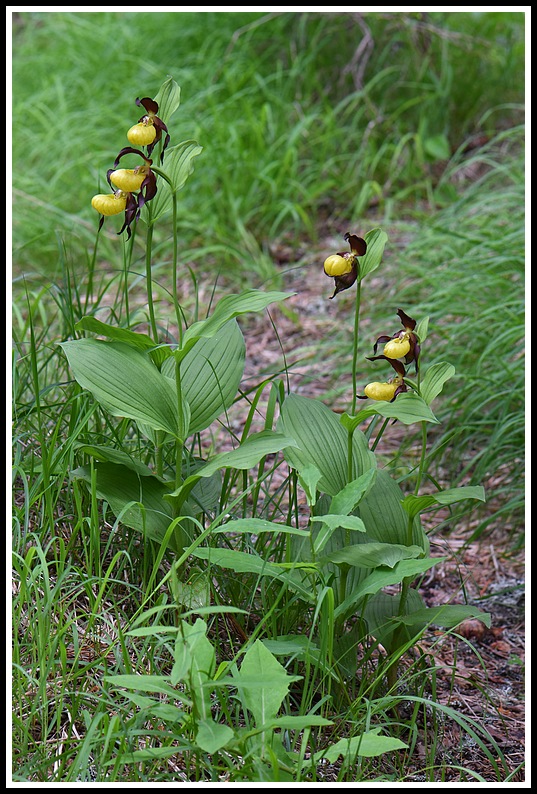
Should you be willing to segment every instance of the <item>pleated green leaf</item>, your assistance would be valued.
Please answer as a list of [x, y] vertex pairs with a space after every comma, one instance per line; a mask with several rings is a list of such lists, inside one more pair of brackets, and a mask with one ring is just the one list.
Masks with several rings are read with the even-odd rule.
[[241, 445], [234, 450], [218, 454], [186, 479], [180, 488], [170, 495], [171, 497], [184, 496], [189, 493], [195, 483], [202, 477], [210, 477], [220, 469], [230, 468], [245, 470], [255, 467], [264, 456], [278, 452], [287, 447], [296, 443], [293, 439], [272, 431], [268, 430], [250, 435]]
[[463, 486], [456, 488], [443, 490], [435, 492], [434, 494], [417, 496], [410, 494], [406, 496], [402, 503], [403, 507], [409, 516], [413, 517], [425, 511], [434, 506], [443, 506], [452, 504], [469, 499], [476, 499], [482, 501], [486, 501], [485, 492], [483, 486]]
[[[96, 496], [108, 502], [113, 513], [124, 525], [144, 534], [150, 539], [162, 542], [173, 519], [171, 505], [163, 498], [169, 491], [165, 484], [153, 476], [140, 476], [130, 468], [114, 463], [95, 463]], [[71, 476], [83, 480], [90, 485], [92, 481], [91, 469], [88, 465], [72, 471]], [[182, 534], [179, 527], [178, 535]]]
[[440, 362], [428, 368], [422, 380], [420, 387], [420, 392], [422, 397], [428, 405], [440, 394], [446, 381], [453, 377], [455, 373], [455, 369], [452, 365], [445, 362]]
[[387, 543], [367, 542], [345, 547], [331, 553], [324, 559], [318, 560], [321, 565], [325, 561], [339, 563], [345, 563], [352, 566], [367, 568], [375, 568], [383, 565], [392, 568], [401, 560], [418, 557], [424, 551], [418, 546], [407, 546]]
[[163, 171], [171, 182], [171, 187], [161, 176], [158, 180], [158, 188], [156, 196], [151, 200], [150, 205], [146, 205], [142, 212], [142, 216], [146, 221], [149, 216], [147, 207], [150, 207], [151, 225], [159, 220], [164, 214], [170, 210], [172, 201], [172, 190], [175, 194], [182, 189], [194, 169], [193, 160], [202, 152], [203, 147], [193, 140], [187, 140], [165, 150], [164, 165], [158, 169]]
[[180, 428], [176, 394], [172, 381], [161, 374], [148, 355], [122, 342], [109, 342], [92, 339], [79, 339], [61, 343], [74, 375], [81, 387], [91, 392], [98, 403], [115, 416], [126, 417], [144, 423], [157, 430], [163, 430], [179, 438]]
[[[386, 543], [406, 545], [408, 541], [408, 524], [409, 518], [402, 505], [404, 495], [398, 483], [384, 469], [378, 469], [374, 485], [361, 501], [357, 509], [358, 514], [364, 522], [367, 532], [367, 540], [373, 540]], [[413, 523], [412, 543], [421, 547], [426, 555], [429, 551], [429, 541], [421, 526], [420, 519], [416, 517]]]
[[355, 480], [349, 483], [337, 494], [332, 499], [329, 510], [331, 514], [340, 514], [346, 516], [350, 514], [373, 486], [377, 472], [376, 468], [371, 468]]
[[399, 562], [392, 568], [383, 565], [373, 570], [336, 609], [334, 613], [336, 618], [350, 613], [366, 595], [370, 596], [376, 594], [385, 587], [395, 584], [399, 584], [407, 577], [414, 577], [426, 571], [445, 560], [442, 556], [442, 558], [404, 559]]
[[259, 576], [269, 576], [284, 582], [299, 594], [303, 600], [311, 602], [315, 595], [307, 579], [303, 581], [298, 570], [286, 571], [284, 565], [278, 565], [268, 561], [256, 554], [243, 552], [231, 549], [198, 547], [191, 552], [193, 556], [206, 560], [212, 565], [216, 565], [240, 573], [250, 573]]
[[193, 323], [186, 331], [183, 336], [183, 343], [182, 358], [195, 342], [201, 338], [208, 338], [214, 336], [223, 325], [232, 319], [246, 313], [263, 311], [270, 304], [290, 297], [291, 293], [275, 292], [266, 292], [258, 290], [250, 290], [240, 294], [232, 294], [224, 297], [217, 304], [212, 314], [206, 319]]
[[[360, 517], [352, 515], [348, 516], [326, 514], [328, 515], [315, 515], [314, 548], [315, 555], [320, 554], [332, 537], [335, 531], [341, 528], [348, 530], [366, 533], [366, 526]], [[317, 522], [324, 524], [320, 529], [316, 530], [316, 526]]]
[[[296, 441], [296, 447], [286, 449], [284, 454], [289, 464], [300, 472], [310, 466], [315, 466], [322, 476], [318, 483], [319, 489], [331, 496], [336, 496], [347, 484], [348, 434], [340, 422], [339, 416], [318, 400], [291, 394], [286, 399], [282, 407], [277, 429]], [[356, 479], [369, 470], [376, 467], [375, 455], [369, 450], [366, 437], [357, 429], [353, 436], [353, 461], [352, 478]]]
[[375, 406], [376, 413], [386, 418], [393, 418], [398, 420], [407, 425], [423, 421], [439, 424], [439, 420], [435, 416], [424, 399], [415, 393], [411, 391], [398, 395], [394, 402], [382, 401], [376, 401]]
[[232, 549], [198, 547], [192, 551], [192, 556], [209, 561], [211, 565], [217, 565], [224, 568], [230, 569], [238, 573], [250, 573], [262, 576], [267, 575], [279, 578], [282, 573], [282, 568], [276, 564], [265, 560], [257, 554], [242, 552]]
[[154, 99], [157, 103], [159, 107], [158, 112], [158, 116], [166, 125], [180, 105], [181, 95], [181, 91], [180, 87], [172, 77], [168, 76], [167, 80], [163, 83]]
[[165, 359], [171, 355], [171, 350], [169, 345], [156, 345], [153, 339], [145, 334], [114, 326], [103, 322], [92, 316], [84, 316], [76, 323], [75, 328], [77, 330], [89, 331], [106, 337], [114, 341], [118, 341], [123, 342], [141, 350], [150, 352], [151, 358], [156, 365], [160, 366]]
[[146, 334], [132, 331], [105, 323], [92, 316], [83, 316], [76, 324], [74, 329], [88, 331], [110, 338], [115, 341], [124, 342], [138, 348], [145, 350], [151, 349], [155, 347], [155, 343], [153, 339]]
[[134, 472], [143, 477], [154, 475], [154, 471], [137, 459], [132, 457], [125, 452], [115, 448], [102, 445], [77, 444], [76, 447], [79, 451], [89, 455], [98, 461], [122, 465]]
[[381, 228], [376, 228], [366, 233], [364, 237], [367, 244], [367, 250], [365, 255], [360, 260], [359, 274], [362, 279], [367, 275], [377, 269], [381, 262], [388, 236]]
[[[206, 429], [221, 414], [231, 406], [237, 394], [244, 370], [245, 346], [243, 335], [236, 321], [232, 320], [223, 325], [211, 338], [199, 340], [181, 363], [181, 383], [182, 393], [190, 408], [190, 419], [188, 436]], [[175, 358], [171, 357], [163, 364], [162, 373], [175, 379]]]

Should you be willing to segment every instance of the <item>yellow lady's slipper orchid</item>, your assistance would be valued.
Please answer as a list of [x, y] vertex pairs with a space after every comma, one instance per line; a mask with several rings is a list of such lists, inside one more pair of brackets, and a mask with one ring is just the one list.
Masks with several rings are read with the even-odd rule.
[[[102, 215], [99, 225], [99, 232], [103, 224], [105, 216], [116, 215], [125, 210], [125, 220], [118, 234], [127, 229], [128, 239], [131, 235], [131, 224], [139, 218], [143, 205], [155, 196], [157, 191], [156, 174], [151, 170], [152, 160], [147, 158], [142, 152], [131, 147], [126, 147], [119, 152], [112, 168], [107, 171], [107, 180], [111, 187], [118, 189], [112, 194], [101, 194], [92, 198], [92, 207]], [[143, 157], [144, 164], [133, 169], [117, 169], [118, 164], [121, 158], [128, 154], [135, 154]], [[137, 197], [133, 194], [137, 192]]]
[[406, 372], [402, 363], [398, 360], [389, 358], [384, 355], [380, 355], [368, 360], [374, 360], [383, 359], [389, 362], [392, 367], [396, 372], [396, 375], [391, 379], [385, 382], [372, 382], [365, 386], [363, 395], [357, 395], [358, 399], [365, 399], [369, 398], [375, 400], [393, 402], [400, 393], [407, 391], [407, 386], [404, 380]]
[[358, 274], [358, 257], [362, 256], [366, 253], [367, 247], [366, 241], [357, 236], [346, 233], [344, 239], [349, 242], [351, 252], [340, 252], [331, 255], [324, 260], [324, 271], [326, 275], [334, 278], [335, 290], [331, 299], [339, 292], [349, 288], [353, 285], [357, 278]]
[[383, 354], [387, 359], [404, 359], [404, 363], [408, 364], [414, 361], [416, 372], [418, 371], [418, 362], [420, 351], [420, 346], [418, 338], [414, 332], [417, 322], [406, 314], [402, 309], [398, 309], [397, 313], [403, 325], [403, 329], [390, 336], [386, 335], [382, 335], [378, 337], [374, 345], [374, 353], [376, 353], [379, 344], [384, 343]]
[[170, 140], [170, 136], [165, 123], [161, 120], [157, 114], [159, 109], [159, 104], [149, 97], [146, 97], [141, 99], [137, 98], [135, 103], [139, 106], [144, 107], [146, 114], [139, 119], [137, 124], [130, 128], [127, 134], [128, 139], [132, 144], [142, 146], [147, 146], [147, 153], [150, 156], [155, 145], [161, 140], [163, 131], [166, 133], [160, 156], [161, 163], [164, 157], [164, 152]]

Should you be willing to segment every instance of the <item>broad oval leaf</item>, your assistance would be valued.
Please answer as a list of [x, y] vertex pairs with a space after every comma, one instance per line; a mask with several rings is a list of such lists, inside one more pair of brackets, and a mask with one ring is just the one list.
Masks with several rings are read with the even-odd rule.
[[365, 255], [360, 260], [359, 274], [361, 279], [378, 268], [381, 262], [385, 246], [388, 238], [386, 233], [380, 228], [376, 228], [366, 233], [364, 238], [367, 244], [367, 250]]
[[422, 381], [420, 387], [420, 392], [422, 397], [428, 405], [440, 394], [446, 381], [453, 377], [455, 373], [455, 369], [451, 364], [444, 362], [440, 362], [428, 368]]
[[419, 557], [423, 552], [422, 548], [418, 546], [406, 546], [397, 544], [374, 542], [367, 542], [342, 548], [327, 555], [326, 560], [340, 564], [342, 563], [363, 568], [374, 568], [383, 565], [393, 568], [397, 562], [403, 559], [410, 559]]
[[167, 80], [163, 83], [154, 99], [157, 103], [159, 107], [158, 114], [159, 118], [166, 123], [170, 120], [172, 116], [179, 107], [181, 98], [181, 88], [171, 76], [168, 76]]
[[439, 420], [435, 416], [423, 398], [413, 392], [407, 392], [401, 394], [392, 402], [377, 401], [375, 408], [377, 413], [386, 418], [393, 418], [398, 420], [407, 425], [424, 421], [439, 424]]
[[121, 450], [108, 446], [101, 445], [79, 444], [74, 445], [80, 451], [89, 455], [96, 460], [103, 462], [107, 462], [124, 466], [142, 477], [150, 476], [154, 476], [154, 471], [140, 461]]
[[[284, 454], [290, 465], [300, 473], [309, 466], [315, 466], [322, 476], [319, 482], [319, 489], [333, 497], [345, 488], [348, 482], [348, 433], [341, 424], [339, 416], [318, 400], [290, 394], [285, 400], [282, 406], [277, 428], [296, 441], [296, 447], [286, 449]], [[352, 450], [353, 454], [352, 477], [356, 479], [369, 470], [376, 467], [376, 456], [369, 450], [366, 437], [357, 429], [353, 436]]]
[[[303, 600], [310, 602], [315, 598], [315, 593], [312, 589], [311, 584], [307, 579], [302, 577], [299, 570], [286, 570], [286, 566], [273, 563], [256, 554], [243, 552], [234, 549], [199, 547], [192, 550], [191, 554], [197, 558], [207, 560], [208, 563], [232, 570], [238, 573], [249, 573], [259, 576], [268, 576], [284, 582], [299, 594]], [[290, 563], [289, 568], [293, 568], [294, 564]]]
[[[447, 559], [441, 556], [441, 558], [403, 559], [392, 568], [382, 566], [373, 570], [334, 611], [335, 619], [350, 614], [366, 596], [373, 596], [385, 587], [395, 584], [399, 584], [407, 577], [415, 577]], [[408, 593], [416, 593], [411, 588]]]
[[[171, 506], [163, 497], [170, 491], [165, 484], [153, 476], [141, 476], [131, 469], [119, 464], [106, 462], [94, 464], [96, 496], [108, 502], [112, 511], [122, 524], [135, 530], [158, 542], [162, 542], [173, 520]], [[180, 522], [172, 534], [168, 544], [177, 550], [181, 549], [185, 541], [184, 522]], [[92, 474], [89, 465], [73, 470], [70, 476], [84, 480], [91, 488]]]
[[457, 626], [463, 621], [469, 619], [476, 619], [480, 621], [490, 628], [491, 624], [491, 615], [482, 611], [478, 608], [465, 605], [451, 604], [445, 604], [434, 607], [424, 607], [406, 616], [400, 618], [400, 621], [406, 625], [413, 626], [421, 623], [437, 625], [443, 628], [452, 628]]
[[145, 350], [151, 349], [155, 347], [155, 343], [153, 339], [146, 334], [132, 331], [105, 323], [92, 316], [84, 316], [76, 323], [75, 328], [77, 330], [89, 331], [109, 338], [116, 341], [124, 342], [138, 348]]
[[330, 514], [338, 514], [348, 516], [356, 507], [373, 485], [376, 477], [377, 472], [376, 468], [371, 468], [355, 480], [349, 483], [337, 494], [332, 499], [329, 510]]
[[370, 731], [354, 737], [342, 739], [335, 744], [326, 749], [321, 751], [314, 756], [317, 763], [324, 758], [334, 764], [341, 755], [347, 764], [354, 763], [357, 756], [368, 757], [375, 757], [387, 752], [391, 752], [407, 748], [409, 746], [397, 738], [379, 735], [376, 731]]
[[228, 321], [245, 313], [262, 311], [272, 303], [291, 297], [291, 293], [275, 292], [266, 292], [259, 290], [250, 290], [239, 294], [227, 295], [218, 302], [212, 314], [206, 319], [193, 323], [185, 332], [183, 336], [183, 343], [182, 358], [198, 339], [212, 337]]
[[223, 747], [234, 738], [234, 731], [229, 726], [214, 722], [211, 718], [198, 720], [198, 728], [196, 736], [196, 743], [199, 748], [210, 754], [215, 753]]
[[98, 402], [113, 415], [130, 418], [148, 425], [154, 429], [166, 431], [176, 437], [181, 438], [176, 394], [172, 381], [160, 373], [147, 354], [122, 342], [108, 342], [92, 339], [79, 339], [61, 343], [75, 377], [81, 387], [90, 391]]
[[[205, 429], [221, 414], [231, 406], [237, 394], [244, 370], [245, 352], [245, 342], [237, 322], [233, 319], [220, 328], [214, 336], [206, 339], [200, 339], [184, 358], [180, 365], [180, 372], [182, 393], [190, 408], [190, 421], [187, 435], [191, 435]], [[175, 357], [171, 356], [163, 365], [162, 372], [175, 379]]]
[[[367, 621], [369, 632], [391, 653], [421, 633], [427, 625], [427, 620], [412, 620], [412, 626], [406, 626], [401, 631], [400, 608], [400, 596], [379, 592], [367, 601], [362, 617]], [[423, 599], [417, 590], [410, 588], [407, 593], [404, 609], [404, 615], [408, 615], [412, 618], [418, 611], [425, 612]]]
[[[409, 518], [402, 505], [404, 495], [398, 483], [383, 469], [378, 469], [374, 485], [361, 501], [357, 509], [357, 514], [362, 518], [367, 529], [367, 540], [373, 540], [388, 543], [407, 545], [408, 541], [408, 526]], [[426, 555], [429, 550], [429, 541], [422, 528], [419, 519], [415, 518], [413, 525], [412, 543], [421, 547]]]
[[294, 527], [258, 518], [248, 518], [244, 519], [234, 519], [217, 527], [213, 532], [214, 534], [227, 532], [232, 533], [251, 533], [255, 535], [263, 533], [275, 533], [292, 534], [300, 536], [304, 536], [308, 533], [303, 529]]
[[241, 693], [241, 699], [244, 705], [251, 711], [258, 727], [267, 723], [276, 716], [281, 705], [288, 692], [291, 682], [297, 678], [288, 674], [285, 669], [263, 643], [258, 638], [246, 652], [241, 666], [240, 673], [235, 675], [237, 685], [240, 689], [241, 679], [257, 678], [261, 679], [261, 687], [252, 690], [245, 688]]
[[166, 344], [156, 345], [153, 339], [145, 334], [122, 328], [105, 323], [92, 316], [84, 316], [76, 323], [75, 328], [77, 330], [89, 331], [106, 337], [114, 341], [124, 342], [129, 345], [139, 349], [149, 351], [152, 359], [159, 368], [163, 361], [172, 354], [170, 347]]
[[142, 218], [147, 221], [149, 217], [152, 225], [163, 216], [170, 209], [172, 201], [172, 192], [176, 193], [183, 188], [188, 178], [194, 170], [193, 160], [202, 152], [203, 148], [196, 141], [187, 140], [165, 151], [165, 165], [161, 170], [165, 173], [171, 184], [161, 177], [158, 184], [158, 190], [156, 195], [149, 205], [145, 205], [142, 212]]
[[257, 465], [264, 456], [276, 453], [287, 447], [295, 444], [294, 440], [279, 433], [268, 430], [250, 435], [239, 447], [229, 452], [219, 453], [193, 474], [188, 477], [179, 489], [169, 496], [175, 497], [189, 493], [194, 484], [202, 477], [211, 477], [218, 469], [229, 468], [244, 470], [252, 468]]
[[[335, 532], [340, 529], [366, 533], [366, 527], [363, 521], [357, 515], [345, 516], [328, 514], [315, 516], [315, 522], [312, 527], [313, 543], [313, 550], [316, 555], [322, 551], [330, 541]], [[317, 523], [321, 523], [323, 526], [317, 530]], [[340, 549], [340, 546], [335, 547]]]

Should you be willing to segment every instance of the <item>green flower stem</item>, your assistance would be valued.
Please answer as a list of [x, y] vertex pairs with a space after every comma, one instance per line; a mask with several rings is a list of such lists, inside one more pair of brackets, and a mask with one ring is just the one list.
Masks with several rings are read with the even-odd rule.
[[183, 406], [182, 389], [180, 369], [181, 362], [176, 359], [175, 366], [176, 393], [177, 397], [178, 416], [180, 437], [176, 441], [176, 462], [175, 485], [176, 489], [179, 488], [182, 482], [182, 462], [184, 442], [187, 430], [184, 426], [184, 419]]
[[[354, 321], [352, 368], [352, 392], [351, 415], [354, 415], [356, 411], [357, 391], [357, 364], [360, 310], [361, 296], [361, 279], [358, 271], [358, 278], [356, 284], [356, 291]], [[350, 565], [345, 562], [340, 565], [339, 594], [339, 602], [342, 603], [346, 596], [347, 583]], [[347, 458], [347, 481], [351, 482], [353, 478], [353, 436], [354, 430], [348, 430], [347, 447], [348, 451]], [[351, 533], [349, 529], [345, 529], [345, 545], [350, 545], [351, 541]], [[337, 627], [338, 631], [342, 629], [342, 621], [337, 621]]]
[[156, 344], [158, 344], [158, 334], [155, 317], [153, 301], [152, 286], [152, 275], [151, 268], [152, 252], [153, 224], [151, 218], [151, 208], [149, 202], [146, 206], [148, 211], [147, 226], [146, 251], [146, 275], [147, 293], [150, 321], [153, 338]]
[[352, 417], [356, 411], [357, 389], [357, 359], [358, 349], [359, 327], [360, 308], [361, 296], [361, 278], [358, 271], [358, 278], [356, 284], [356, 292], [355, 309], [354, 324], [353, 347], [352, 372], [352, 385], [353, 391], [351, 413]]
[[375, 451], [376, 448], [381, 439], [390, 420], [389, 418], [386, 418], [383, 423], [376, 437], [374, 442], [371, 447], [371, 451]]
[[128, 288], [128, 280], [132, 259], [135, 238], [136, 234], [137, 224], [133, 224], [131, 238], [124, 247], [124, 263], [123, 286], [123, 291], [125, 303], [125, 312], [127, 324], [127, 327], [130, 327], [130, 312]]
[[174, 308], [176, 315], [178, 330], [179, 347], [181, 348], [183, 327], [182, 328], [183, 316], [179, 304], [177, 290], [178, 279], [177, 275], [178, 255], [177, 222], [177, 193], [170, 178], [164, 171], [152, 165], [152, 171], [166, 181], [170, 189], [172, 201], [172, 217], [173, 239], [172, 276], [172, 292]]
[[155, 472], [158, 477], [162, 477], [163, 473], [163, 452], [162, 445], [164, 434], [162, 430], [156, 430], [155, 433], [156, 440], [155, 445]]
[[[424, 420], [421, 424], [422, 438], [422, 445], [415, 488], [414, 495], [418, 496], [425, 470], [425, 463], [427, 439], [427, 424]], [[413, 577], [407, 577], [402, 583], [398, 614], [403, 615], [406, 604], [409, 587]], [[411, 547], [413, 539], [413, 529], [414, 519], [409, 515], [407, 527], [407, 545]]]
[[[343, 603], [346, 597], [347, 583], [350, 566], [348, 563], [341, 563], [339, 566], [340, 574], [338, 586], [339, 591], [338, 595], [339, 599], [339, 603]], [[353, 438], [354, 430], [349, 429], [347, 432], [347, 482], [351, 482], [353, 478]], [[345, 540], [344, 545], [348, 547], [351, 543], [351, 529], [345, 528]], [[343, 621], [341, 618], [335, 622], [337, 630], [341, 632], [343, 628]]]
[[178, 299], [177, 288], [178, 278], [177, 274], [178, 252], [177, 227], [177, 196], [176, 192], [172, 190], [172, 215], [173, 239], [172, 280], [173, 278], [172, 291], [173, 299], [177, 322], [179, 347], [182, 347], [182, 317]]
[[94, 245], [92, 256], [89, 263], [88, 274], [88, 283], [86, 292], [86, 296], [84, 308], [84, 313], [86, 313], [88, 308], [88, 304], [93, 292], [93, 284], [98, 244], [100, 234], [101, 233], [97, 232]]

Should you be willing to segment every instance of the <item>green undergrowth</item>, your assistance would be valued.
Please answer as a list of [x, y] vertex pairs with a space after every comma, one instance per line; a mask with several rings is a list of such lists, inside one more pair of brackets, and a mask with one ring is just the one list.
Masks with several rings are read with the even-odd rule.
[[[382, 782], [509, 781], [521, 778], [485, 723], [450, 702], [456, 683], [439, 682], [436, 658], [442, 641], [464, 646], [484, 669], [479, 650], [457, 633], [461, 620], [491, 621], [461, 586], [437, 607], [426, 604], [419, 585], [443, 559], [431, 557], [430, 538], [442, 530], [446, 508], [456, 528], [462, 506], [483, 515], [474, 538], [504, 515], [513, 525], [510, 540], [523, 543], [515, 520], [521, 505], [521, 433], [522, 175], [518, 80], [520, 15], [485, 15], [477, 38], [478, 15], [45, 13], [33, 12], [15, 18], [15, 82], [27, 91], [15, 99], [13, 350], [13, 781], [37, 783]], [[268, 249], [279, 236], [313, 245], [320, 264], [330, 253], [340, 322], [316, 354], [339, 385], [319, 398], [293, 388], [294, 357], [282, 341], [283, 362], [252, 387], [243, 387], [250, 320], [279, 332], [270, 312], [291, 297]], [[151, 164], [160, 189], [125, 220], [127, 231], [118, 237], [118, 216], [99, 227], [90, 196], [108, 191], [105, 174], [141, 114], [134, 97], [155, 97], [173, 139], [161, 162], [162, 140]], [[477, 74], [487, 55], [496, 84], [463, 93], [458, 84], [460, 51], [468, 53], [467, 74]], [[405, 350], [397, 359], [366, 360], [377, 337], [402, 334]], [[314, 242], [320, 228], [332, 230], [337, 217], [351, 232], [333, 253]], [[414, 226], [399, 245], [390, 218], [404, 207]], [[404, 439], [395, 453], [382, 448], [394, 420]], [[387, 223], [365, 222], [374, 195]], [[465, 146], [477, 130], [487, 138], [474, 155]], [[344, 31], [340, 64], [334, 64], [333, 46]], [[359, 61], [348, 23], [364, 43]], [[358, 400], [380, 392], [389, 399]]]

